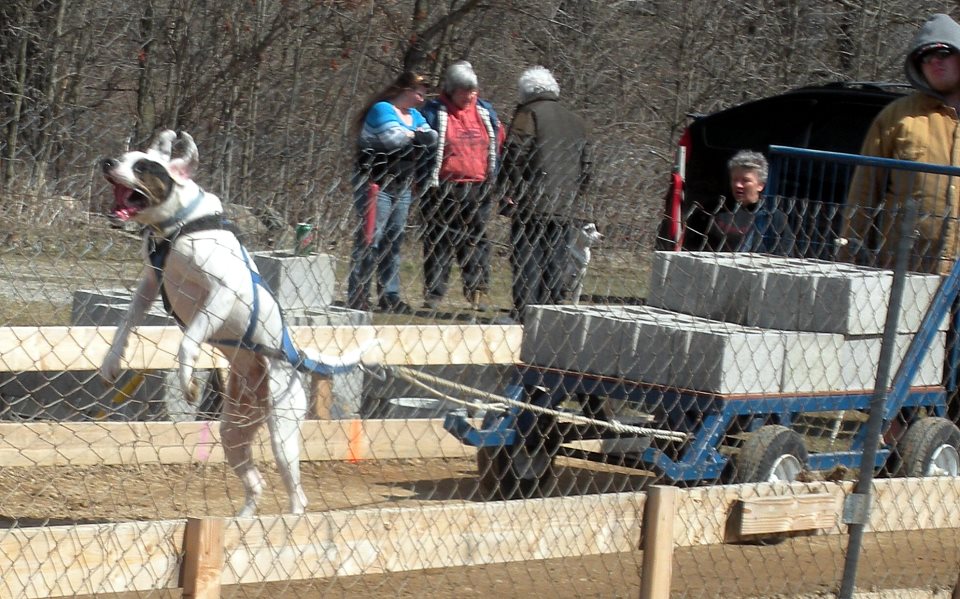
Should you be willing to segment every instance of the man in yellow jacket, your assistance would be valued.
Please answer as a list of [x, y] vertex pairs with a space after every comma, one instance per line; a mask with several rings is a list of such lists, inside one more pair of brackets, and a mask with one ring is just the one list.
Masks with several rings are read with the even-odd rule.
[[[867, 134], [861, 151], [864, 155], [960, 167], [960, 26], [946, 14], [936, 14], [926, 21], [910, 43], [905, 61], [906, 78], [917, 91], [890, 104], [876, 117]], [[942, 176], [860, 166], [855, 173], [848, 196], [846, 227], [843, 237], [848, 240], [847, 255], [860, 263], [891, 268], [901, 232], [897, 216], [907, 200], [919, 202], [918, 238], [909, 266], [911, 270], [947, 274], [960, 253], [960, 241], [957, 221], [960, 207], [959, 179]]]

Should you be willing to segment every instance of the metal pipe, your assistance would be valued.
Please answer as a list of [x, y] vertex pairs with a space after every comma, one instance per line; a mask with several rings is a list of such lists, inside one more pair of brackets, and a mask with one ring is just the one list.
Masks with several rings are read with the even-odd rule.
[[908, 258], [916, 237], [915, 225], [918, 209], [915, 201], [906, 201], [904, 219], [901, 224], [902, 232], [895, 259], [894, 274], [883, 335], [877, 375], [867, 423], [859, 478], [852, 495], [847, 498], [848, 505], [854, 505], [855, 516], [851, 520], [843, 574], [838, 599], [852, 599], [864, 532], [869, 519], [871, 494], [876, 458], [884, 425], [888, 387], [894, 354], [899, 315], [905, 283]]

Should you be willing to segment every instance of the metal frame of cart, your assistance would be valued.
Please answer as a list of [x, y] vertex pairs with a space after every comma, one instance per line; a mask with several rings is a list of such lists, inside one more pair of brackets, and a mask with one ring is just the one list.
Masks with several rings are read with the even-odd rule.
[[[611, 454], [568, 447], [570, 440], [600, 439], [623, 447], [625, 440], [639, 441], [631, 451], [617, 454], [617, 464], [652, 472], [678, 485], [725, 482], [733, 459], [721, 449], [737, 436], [736, 481], [795, 479], [801, 470], [824, 471], [839, 467], [860, 469], [868, 428], [860, 426], [845, 450], [809, 452], [799, 434], [790, 428], [801, 414], [821, 412], [868, 411], [874, 391], [812, 394], [728, 395], [662, 387], [646, 383], [520, 364], [515, 382], [506, 389], [505, 397], [523, 404], [487, 413], [478, 429], [461, 414], [448, 414], [443, 426], [466, 445], [477, 447], [481, 493], [490, 498], [530, 497], [549, 493], [554, 479], [552, 459], [560, 454], [595, 461], [611, 462]], [[884, 405], [882, 432], [887, 434], [896, 421], [909, 427], [896, 441], [882, 443], [871, 466], [906, 475], [958, 474], [960, 429], [946, 418], [948, 392], [955, 392], [960, 358], [957, 347], [948, 352], [944, 378], [947, 386], [911, 387], [911, 383], [937, 332], [937, 327], [956, 301], [960, 284], [960, 268], [955, 264], [949, 276], [943, 280], [890, 385]], [[798, 161], [817, 161], [831, 165], [864, 165], [941, 175], [960, 176], [959, 168], [772, 146], [769, 154], [774, 165]], [[622, 424], [610, 402], [627, 401], [646, 417], [636, 424], [674, 434], [663, 440], [652, 434], [633, 434], [565, 418], [566, 405], [573, 401], [581, 413], [604, 422]], [[773, 167], [767, 188], [775, 189], [780, 173]], [[824, 239], [827, 244], [837, 243], [836, 235]], [[959, 324], [950, 322], [955, 336]], [[816, 248], [819, 256], [824, 254], [823, 246]], [[535, 411], [536, 406], [554, 411]]]

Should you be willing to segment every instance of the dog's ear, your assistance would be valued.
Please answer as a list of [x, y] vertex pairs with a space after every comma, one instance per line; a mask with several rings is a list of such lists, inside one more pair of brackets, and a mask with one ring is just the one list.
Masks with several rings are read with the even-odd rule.
[[178, 155], [170, 160], [168, 167], [170, 174], [175, 178], [179, 180], [188, 180], [192, 178], [199, 164], [199, 157], [197, 147], [192, 137], [187, 132], [181, 132], [177, 143]]
[[174, 141], [176, 138], [176, 133], [171, 130], [162, 130], [156, 134], [148, 150], [148, 153], [155, 153], [159, 155], [167, 162], [170, 158]]

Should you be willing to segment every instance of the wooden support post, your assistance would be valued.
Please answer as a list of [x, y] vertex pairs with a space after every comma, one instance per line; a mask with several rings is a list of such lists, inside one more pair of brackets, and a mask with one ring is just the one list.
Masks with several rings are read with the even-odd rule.
[[672, 572], [674, 541], [674, 521], [676, 517], [677, 488], [669, 486], [653, 486], [648, 490], [643, 524], [643, 557], [640, 599], [668, 599], [670, 595]]
[[309, 417], [312, 418], [328, 420], [331, 419], [331, 409], [333, 401], [332, 377], [328, 376], [310, 375], [309, 403], [311, 407]]
[[224, 566], [224, 522], [222, 518], [207, 517], [203, 518], [188, 518], [184, 535], [184, 554], [180, 585], [183, 589], [182, 598], [187, 599], [216, 599], [220, 598], [221, 577]]
[[958, 579], [953, 590], [952, 597], [952, 599], [960, 599], [960, 575], [958, 575]]

